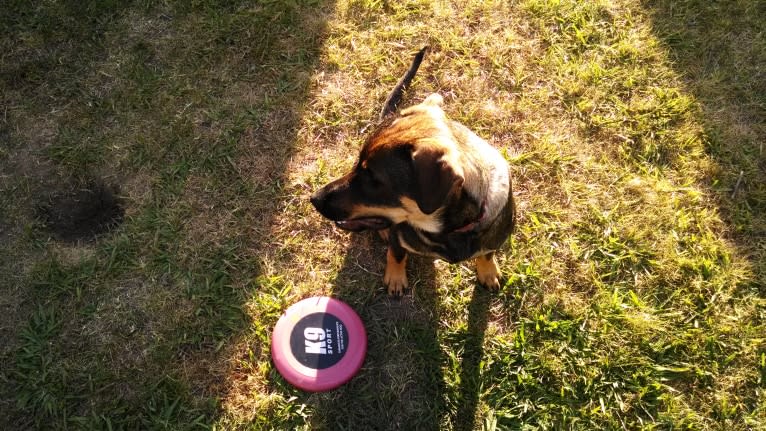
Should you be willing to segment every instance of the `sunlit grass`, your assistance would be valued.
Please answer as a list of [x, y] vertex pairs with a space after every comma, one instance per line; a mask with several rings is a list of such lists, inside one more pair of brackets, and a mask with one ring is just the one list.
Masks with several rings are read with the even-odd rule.
[[[766, 425], [766, 263], [766, 184], [763, 161], [766, 49], [764, 9], [755, 2], [647, 1], [437, 1], [316, 0], [300, 2], [39, 3], [11, 2], [0, 17], [0, 101], [0, 242], [0, 337], [2, 425], [10, 429], [677, 429], [760, 429]], [[350, 236], [334, 229], [314, 211], [306, 198], [313, 190], [349, 169], [387, 94], [419, 47], [432, 47], [404, 102], [413, 104], [435, 90], [446, 96], [445, 110], [500, 149], [512, 168], [519, 227], [498, 258], [505, 277], [502, 291], [494, 296], [478, 288], [471, 263], [451, 265], [413, 257], [408, 273], [414, 292], [400, 301], [388, 300], [381, 282], [386, 247], [373, 235]], [[350, 383], [328, 394], [307, 394], [289, 386], [270, 365], [269, 338], [274, 324], [287, 305], [314, 293], [341, 297], [359, 312], [368, 330], [369, 352], [362, 370]], [[69, 179], [95, 178], [120, 185], [126, 220], [113, 231], [85, 244], [55, 242], [36, 213], [40, 201]]]

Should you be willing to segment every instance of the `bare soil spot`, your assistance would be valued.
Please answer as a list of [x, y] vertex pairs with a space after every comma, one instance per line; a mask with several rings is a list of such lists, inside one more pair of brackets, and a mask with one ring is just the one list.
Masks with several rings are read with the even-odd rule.
[[82, 242], [89, 241], [111, 230], [123, 222], [125, 212], [119, 194], [119, 187], [107, 184], [99, 180], [90, 180], [73, 182], [53, 191], [43, 203], [38, 206], [38, 216], [45, 226], [58, 240], [66, 242]]

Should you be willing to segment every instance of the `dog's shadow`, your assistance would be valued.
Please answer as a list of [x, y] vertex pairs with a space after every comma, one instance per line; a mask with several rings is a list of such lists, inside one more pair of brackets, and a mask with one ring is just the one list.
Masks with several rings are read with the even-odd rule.
[[[453, 429], [472, 429], [479, 395], [479, 369], [490, 294], [480, 287], [475, 290], [469, 309], [468, 332], [462, 345], [440, 345], [438, 334], [440, 310], [436, 272], [433, 260], [417, 256], [409, 256], [407, 272], [411, 290], [401, 299], [390, 299], [381, 280], [385, 265], [386, 246], [374, 233], [352, 234], [344, 262], [335, 280], [332, 295], [352, 305], [363, 320], [368, 336], [367, 356], [360, 372], [347, 384], [331, 392], [316, 395], [311, 429], [420, 430], [439, 430], [449, 423]], [[459, 388], [446, 388], [443, 370], [453, 363], [456, 356], [461, 361]]]

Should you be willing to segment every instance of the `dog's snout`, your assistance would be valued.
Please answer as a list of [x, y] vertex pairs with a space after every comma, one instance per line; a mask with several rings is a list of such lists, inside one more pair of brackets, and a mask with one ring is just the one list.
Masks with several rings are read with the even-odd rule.
[[310, 197], [310, 202], [320, 214], [329, 219], [335, 221], [344, 219], [348, 217], [349, 209], [347, 203], [347, 195], [348, 189], [345, 181], [336, 181], [326, 185], [312, 194]]
[[337, 217], [336, 212], [338, 189], [337, 184], [331, 182], [313, 193], [310, 198], [311, 203], [319, 213], [326, 217], [333, 219], [333, 217]]
[[310, 201], [311, 203], [316, 209], [321, 211], [321, 207], [323, 206], [325, 194], [324, 189], [321, 189], [311, 195], [310, 197]]

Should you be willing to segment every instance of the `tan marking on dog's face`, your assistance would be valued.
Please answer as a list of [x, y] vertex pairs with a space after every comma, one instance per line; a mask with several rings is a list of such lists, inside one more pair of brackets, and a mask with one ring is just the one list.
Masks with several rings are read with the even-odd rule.
[[441, 232], [442, 226], [440, 219], [441, 209], [429, 214], [424, 214], [420, 209], [415, 201], [407, 197], [401, 197], [401, 207], [380, 207], [365, 205], [358, 205], [353, 208], [350, 219], [369, 217], [382, 217], [390, 219], [394, 225], [405, 222], [418, 229], [433, 233]]
[[402, 197], [401, 202], [405, 213], [404, 220], [414, 227], [427, 232], [437, 233], [441, 231], [442, 227], [441, 221], [439, 220], [442, 210], [440, 209], [430, 214], [426, 214], [421, 211], [417, 203], [413, 200], [407, 197]]

